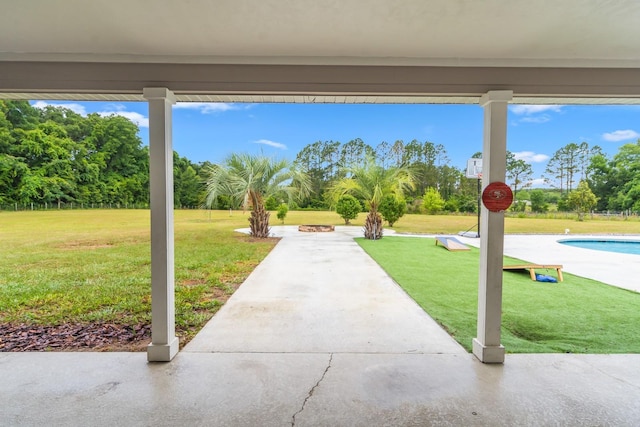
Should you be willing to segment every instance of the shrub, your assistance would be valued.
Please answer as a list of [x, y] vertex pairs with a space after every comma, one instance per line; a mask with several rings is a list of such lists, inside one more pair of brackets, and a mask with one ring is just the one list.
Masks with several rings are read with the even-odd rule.
[[571, 210], [568, 204], [568, 200], [567, 195], [562, 195], [557, 204], [557, 210], [560, 212], [568, 212]]
[[388, 222], [390, 228], [394, 226], [392, 225], [407, 212], [407, 208], [406, 202], [402, 199], [398, 199], [395, 195], [389, 194], [384, 196], [380, 204], [378, 209], [382, 216], [384, 220]]
[[277, 211], [277, 217], [282, 223], [283, 224], [289, 209], [288, 208], [287, 204], [283, 203], [278, 206]]
[[516, 212], [520, 212], [525, 213], [527, 204], [525, 200], [515, 200], [511, 206], [511, 211]]
[[336, 211], [344, 220], [346, 225], [350, 224], [350, 220], [355, 219], [360, 212], [362, 208], [361, 204], [356, 198], [352, 196], [347, 194], [340, 197], [336, 205]]
[[583, 222], [584, 215], [596, 206], [598, 198], [592, 192], [586, 180], [581, 180], [578, 186], [578, 188], [570, 193], [567, 199], [568, 207], [574, 210], [578, 215], [578, 220]]
[[448, 212], [458, 212], [459, 210], [459, 201], [455, 198], [453, 197], [451, 198], [445, 202], [444, 210]]
[[478, 202], [477, 197], [469, 196], [460, 196], [459, 211], [466, 213], [477, 213], [478, 209]]
[[226, 210], [233, 208], [233, 205], [231, 197], [227, 195], [218, 195], [216, 199], [216, 203], [215, 205], [217, 209]]
[[549, 207], [548, 203], [545, 200], [545, 194], [541, 189], [537, 189], [530, 192], [531, 204], [531, 208], [533, 212], [538, 213], [545, 213], [548, 211]]
[[264, 204], [265, 209], [269, 211], [273, 211], [277, 209], [278, 209], [278, 203], [277, 199], [273, 196], [270, 196], [265, 199]]
[[434, 214], [442, 211], [445, 205], [445, 201], [440, 194], [435, 188], [430, 187], [425, 190], [425, 192], [422, 203], [422, 210], [429, 214]]
[[407, 206], [407, 213], [412, 214], [416, 214], [420, 213], [420, 208], [422, 203], [422, 199], [407, 198], [406, 202]]

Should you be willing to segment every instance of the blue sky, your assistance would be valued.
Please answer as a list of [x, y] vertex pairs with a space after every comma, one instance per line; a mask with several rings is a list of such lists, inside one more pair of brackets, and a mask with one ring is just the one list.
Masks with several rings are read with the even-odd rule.
[[[360, 138], [373, 147], [383, 141], [391, 143], [399, 139], [407, 143], [414, 139], [445, 145], [451, 166], [465, 169], [468, 157], [482, 149], [483, 109], [477, 105], [416, 105], [284, 104], [181, 103], [174, 106], [173, 133], [174, 149], [181, 155], [195, 162], [209, 161], [219, 162], [232, 152], [258, 152], [291, 159], [306, 145], [319, 140], [347, 142], [352, 139]], [[509, 110], [508, 149], [531, 164], [534, 170], [534, 178], [541, 178], [548, 159], [561, 147], [571, 142], [579, 143], [585, 141], [591, 146], [599, 144], [608, 155], [614, 155], [622, 144], [637, 141], [640, 136], [640, 106], [534, 106], [512, 105]], [[38, 107], [49, 105], [63, 105], [81, 114], [93, 113], [122, 115], [137, 123], [144, 143], [148, 143], [148, 109], [146, 103], [62, 102], [55, 101], [39, 101], [32, 103]]]

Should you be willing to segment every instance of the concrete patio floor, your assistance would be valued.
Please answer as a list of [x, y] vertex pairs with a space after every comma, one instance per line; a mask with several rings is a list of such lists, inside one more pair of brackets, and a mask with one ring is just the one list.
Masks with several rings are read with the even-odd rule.
[[[360, 229], [339, 227], [335, 233], [299, 233], [290, 227], [273, 229], [285, 237], [205, 328], [171, 363], [147, 363], [145, 353], [0, 353], [0, 425], [28, 425], [111, 426], [115, 425], [290, 426], [562, 425], [638, 425], [640, 414], [640, 355], [571, 355], [565, 354], [507, 355], [505, 365], [484, 365], [467, 353], [434, 323], [351, 239]], [[544, 254], [544, 246], [528, 246]]]

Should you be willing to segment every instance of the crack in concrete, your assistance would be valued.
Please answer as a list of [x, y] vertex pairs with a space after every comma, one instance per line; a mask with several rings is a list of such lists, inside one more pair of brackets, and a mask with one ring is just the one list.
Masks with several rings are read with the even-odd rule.
[[321, 377], [316, 383], [309, 391], [302, 404], [301, 408], [297, 412], [293, 414], [291, 422], [291, 426], [294, 427], [296, 422], [296, 417], [301, 413], [302, 413], [309, 399], [312, 397], [315, 390], [320, 384], [324, 379], [329, 369], [330, 369], [333, 357], [333, 353], [331, 353], [330, 358], [328, 364], [323, 373]]
[[595, 370], [612, 379], [618, 381], [622, 383], [630, 386], [637, 389], [640, 389], [640, 386], [637, 385], [615, 375], [605, 371], [599, 367], [594, 365], [590, 361], [586, 361], [584, 362]]

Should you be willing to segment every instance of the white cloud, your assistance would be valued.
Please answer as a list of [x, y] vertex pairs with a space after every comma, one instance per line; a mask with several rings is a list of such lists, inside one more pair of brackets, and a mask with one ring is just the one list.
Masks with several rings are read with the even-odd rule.
[[181, 109], [186, 109], [199, 110], [203, 114], [209, 114], [223, 112], [233, 110], [245, 110], [251, 108], [254, 104], [237, 104], [231, 103], [209, 102], [179, 102], [174, 105], [174, 108]]
[[144, 127], [149, 128], [149, 119], [143, 115], [139, 113], [130, 111], [125, 111], [119, 110], [117, 111], [108, 111], [98, 112], [99, 115], [105, 117], [113, 115], [121, 116], [127, 118], [140, 127]]
[[44, 109], [48, 106], [65, 108], [83, 116], [86, 116], [87, 113], [85, 108], [83, 105], [75, 103], [49, 103], [41, 100], [35, 102], [32, 106], [39, 109]]
[[531, 151], [524, 151], [520, 152], [515, 152], [513, 153], [516, 159], [521, 159], [529, 163], [539, 163], [547, 161], [550, 157], [548, 155], [535, 153]]
[[511, 105], [509, 108], [511, 112], [519, 116], [518, 122], [529, 123], [546, 123], [552, 119], [550, 113], [560, 113], [564, 106], [560, 105]]
[[543, 188], [548, 186], [545, 179], [543, 178], [538, 178], [530, 181], [532, 189], [533, 188]]
[[[127, 118], [140, 127], [149, 127], [149, 119], [140, 113], [131, 111], [126, 111], [126, 106], [119, 104], [109, 104], [104, 111], [97, 112], [98, 115], [105, 117], [112, 115], [118, 115]], [[88, 114], [84, 105], [76, 103], [50, 103], [43, 101], [36, 101], [32, 106], [36, 108], [43, 109], [49, 106], [66, 108], [71, 110], [80, 115], [85, 116]]]
[[537, 123], [543, 123], [547, 122], [551, 120], [550, 116], [546, 114], [542, 114], [544, 115], [536, 116], [528, 116], [524, 117], [519, 120], [520, 122]]
[[105, 108], [107, 112], [108, 111], [122, 111], [126, 110], [126, 106], [122, 104], [116, 103], [109, 103], [111, 104], [107, 104]]
[[563, 106], [561, 105], [512, 105], [508, 108], [515, 114], [520, 115], [527, 115], [536, 114], [548, 111], [560, 113]]
[[617, 130], [609, 133], [605, 133], [601, 136], [605, 141], [614, 142], [629, 140], [640, 138], [640, 133], [630, 129], [625, 130]]
[[280, 149], [286, 150], [287, 148], [285, 144], [264, 139], [259, 139], [261, 140], [253, 141], [253, 143], [266, 145]]

